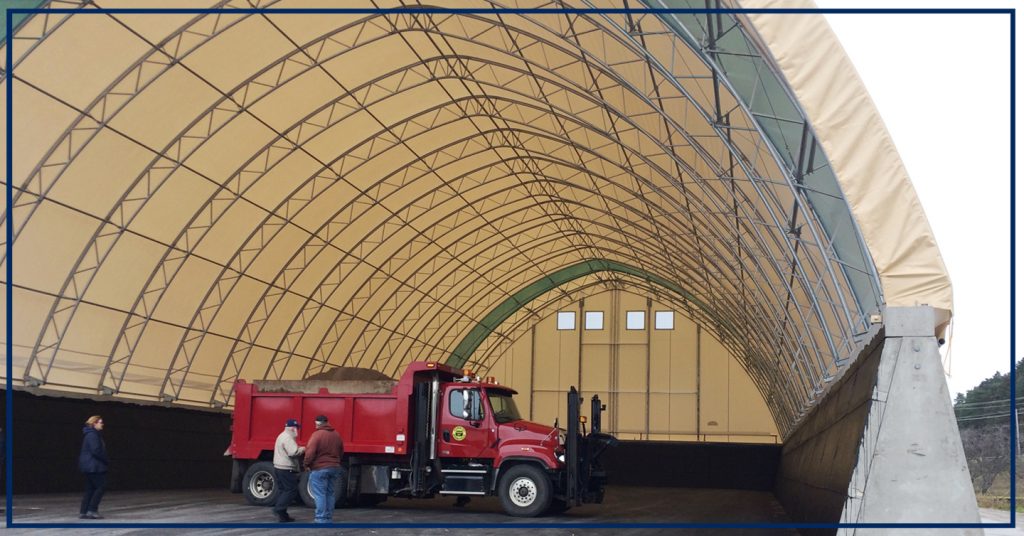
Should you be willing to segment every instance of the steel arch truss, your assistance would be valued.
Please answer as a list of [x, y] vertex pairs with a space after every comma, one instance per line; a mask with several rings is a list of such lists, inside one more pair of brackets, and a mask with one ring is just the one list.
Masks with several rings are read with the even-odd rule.
[[[18, 27], [14, 70], [15, 120], [14, 289], [16, 303], [25, 303], [15, 336], [15, 374], [22, 383], [218, 407], [231, 404], [231, 384], [238, 378], [296, 378], [337, 365], [371, 366], [392, 375], [411, 359], [443, 359], [454, 353], [487, 369], [524, 330], [556, 308], [614, 285], [655, 295], [712, 330], [749, 372], [785, 435], [854, 356], [873, 308], [850, 286], [848, 253], [835, 247], [835, 224], [807, 196], [832, 194], [810, 189], [803, 178], [827, 163], [805, 123], [796, 159], [780, 149], [716, 60], [717, 47], [649, 14], [505, 14], [498, 3], [479, 3], [483, 13], [326, 15], [221, 13], [168, 18], [85, 13], [107, 2], [96, 0], [72, 17], [33, 16]], [[528, 286], [586, 261], [605, 267], [516, 300]], [[87, 54], [95, 69], [87, 75], [62, 62], [84, 61], [65, 47], [88, 34], [106, 36]], [[482, 322], [502, 302], [509, 308], [498, 323]], [[37, 112], [46, 121], [32, 128], [18, 120]], [[84, 79], [72, 88], [55, 64]], [[283, 0], [258, 7], [298, 7], [299, 1]], [[210, 5], [227, 9], [251, 5], [233, 0]]]

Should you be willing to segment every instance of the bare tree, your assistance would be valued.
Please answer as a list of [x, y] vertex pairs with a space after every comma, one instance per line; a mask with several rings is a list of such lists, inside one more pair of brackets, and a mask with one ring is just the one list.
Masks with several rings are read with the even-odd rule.
[[1009, 426], [1005, 424], [990, 424], [985, 426], [966, 428], [960, 430], [969, 469], [975, 482], [976, 490], [982, 494], [987, 493], [998, 475], [1009, 470], [1011, 452], [1010, 447], [1010, 433]]

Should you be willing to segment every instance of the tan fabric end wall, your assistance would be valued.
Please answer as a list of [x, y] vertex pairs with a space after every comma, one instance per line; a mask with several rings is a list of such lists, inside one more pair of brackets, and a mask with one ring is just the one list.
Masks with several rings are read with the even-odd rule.
[[[773, 57], [809, 118], [816, 134], [831, 163], [879, 273], [887, 307], [925, 304], [952, 312], [953, 300], [952, 286], [930, 225], [894, 144], [859, 75], [824, 17], [819, 14], [749, 14], [747, 18]], [[811, 0], [737, 0], [742, 8], [815, 8]]]
[[[577, 302], [561, 310], [576, 313], [574, 330], [557, 330], [557, 312], [545, 318], [511, 345], [486, 374], [517, 390], [516, 404], [525, 418], [548, 425], [558, 418], [563, 428], [566, 415], [566, 392], [571, 385], [581, 389], [584, 399], [583, 414], [591, 418], [589, 398], [597, 393], [608, 408], [603, 417], [603, 429], [624, 440], [654, 440], [765, 443], [781, 442], [778, 430], [758, 389], [733, 356], [705, 330], [671, 308], [643, 296], [616, 290], [587, 297], [582, 307]], [[655, 312], [673, 312], [673, 329], [653, 329]], [[603, 312], [603, 329], [582, 330], [587, 312]], [[644, 329], [627, 329], [626, 320], [628, 312], [644, 312]]]

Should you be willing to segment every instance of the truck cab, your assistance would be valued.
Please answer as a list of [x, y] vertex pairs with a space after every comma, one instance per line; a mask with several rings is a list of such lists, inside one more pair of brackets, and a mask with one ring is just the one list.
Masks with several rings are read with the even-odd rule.
[[469, 384], [451, 383], [444, 386], [442, 411], [440, 417], [440, 434], [438, 438], [438, 453], [441, 458], [483, 459], [491, 460], [498, 465], [506, 458], [527, 453], [531, 457], [541, 460], [545, 466], [552, 469], [558, 467], [557, 457], [564, 445], [558, 441], [565, 438], [556, 428], [526, 421], [521, 416], [513, 398], [515, 391], [495, 384]]

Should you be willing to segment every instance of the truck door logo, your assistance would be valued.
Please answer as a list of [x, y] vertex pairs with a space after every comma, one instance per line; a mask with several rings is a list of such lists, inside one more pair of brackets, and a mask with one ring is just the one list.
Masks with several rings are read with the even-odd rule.
[[456, 426], [452, 431], [452, 435], [453, 439], [457, 441], [461, 441], [465, 439], [466, 435], [466, 429], [461, 426]]

